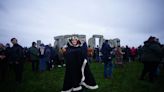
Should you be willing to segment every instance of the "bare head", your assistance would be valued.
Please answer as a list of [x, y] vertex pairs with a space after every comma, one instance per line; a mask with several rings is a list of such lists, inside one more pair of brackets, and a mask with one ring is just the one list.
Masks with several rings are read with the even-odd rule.
[[17, 39], [16, 38], [12, 38], [11, 41], [11, 43], [14, 44], [12, 45], [17, 44]]
[[0, 49], [4, 48], [4, 46], [1, 42], [0, 45]]
[[35, 47], [36, 46], [36, 42], [32, 42], [32, 46]]

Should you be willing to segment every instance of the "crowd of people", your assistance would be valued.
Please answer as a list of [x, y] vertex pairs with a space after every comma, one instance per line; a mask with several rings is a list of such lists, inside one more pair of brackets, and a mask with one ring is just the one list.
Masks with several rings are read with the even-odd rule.
[[49, 70], [49, 71], [53, 69], [54, 65], [58, 65], [58, 67], [62, 66], [66, 66], [64, 64], [64, 60], [59, 58], [64, 58], [64, 56], [60, 55], [62, 50], [61, 49], [57, 49], [53, 48], [50, 44], [48, 45], [41, 44], [39, 47], [37, 47], [35, 42], [32, 42], [32, 46], [28, 48], [23, 48], [20, 44], [19, 46], [17, 39], [12, 37], [11, 42], [13, 45], [11, 48], [9, 43], [7, 43], [5, 47], [3, 44], [0, 44], [0, 80], [3, 81], [4, 81], [6, 77], [6, 73], [11, 70], [12, 71], [14, 71], [15, 75], [15, 79], [17, 84], [20, 84], [22, 82], [22, 78], [23, 68], [24, 64], [26, 61], [31, 62], [31, 70], [34, 72], [43, 72], [47, 70]]
[[[31, 70], [34, 72], [39, 72], [50, 71], [55, 67], [64, 67], [66, 68], [63, 88], [63, 92], [79, 91], [82, 90], [82, 87], [85, 87], [89, 89], [96, 89], [99, 87], [96, 84], [94, 77], [91, 72], [89, 68], [89, 64], [92, 64], [92, 62], [103, 63], [104, 65], [104, 74], [103, 74], [105, 79], [112, 79], [113, 68], [118, 66], [119, 67], [123, 68], [125, 64], [136, 61], [142, 62], [144, 66], [139, 79], [144, 80], [147, 73], [149, 73], [149, 79], [152, 83], [156, 79], [160, 64], [163, 64], [164, 62], [162, 62], [164, 57], [164, 45], [161, 45], [159, 41], [160, 40], [155, 37], [150, 36], [147, 41], [145, 41], [143, 46], [140, 46], [136, 48], [134, 47], [131, 48], [127, 46], [121, 46], [113, 47], [112, 48], [108, 41], [109, 40], [105, 40], [101, 47], [97, 46], [94, 48], [90, 46], [87, 46], [86, 41], [82, 44], [78, 38], [76, 37], [69, 38], [68, 43], [66, 46], [59, 48], [61, 47], [55, 46], [57, 47], [52, 47], [51, 44], [47, 45], [42, 44], [38, 47], [36, 46], [36, 42], [32, 42], [32, 46], [28, 48], [23, 48], [20, 44], [19, 46], [17, 39], [12, 37], [11, 42], [13, 44], [12, 48], [8, 42], [5, 47], [3, 44], [0, 44], [0, 82], [4, 81], [5, 80], [7, 71], [11, 70], [14, 71], [15, 78], [16, 84], [20, 84], [22, 82], [23, 68], [25, 61], [30, 61], [31, 63]], [[71, 80], [70, 78], [74, 78], [76, 80]]]
[[23, 65], [23, 61], [24, 53], [22, 46], [21, 46], [17, 43], [17, 39], [16, 38], [12, 38], [11, 41], [11, 43], [14, 45], [10, 48], [9, 44], [8, 43], [5, 50], [5, 46], [2, 44], [0, 44], [0, 77], [1, 81], [5, 81], [4, 80], [6, 77], [7, 70], [8, 66], [7, 68], [8, 64], [9, 64], [9, 68], [14, 70], [16, 83], [18, 84], [22, 82]]

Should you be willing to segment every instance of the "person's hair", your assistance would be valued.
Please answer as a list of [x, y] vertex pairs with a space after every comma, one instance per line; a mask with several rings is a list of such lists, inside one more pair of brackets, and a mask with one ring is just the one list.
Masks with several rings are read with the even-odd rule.
[[0, 43], [0, 48], [5, 49], [5, 48], [4, 44]]
[[17, 38], [12, 38], [11, 41], [12, 41]]
[[4, 44], [0, 43], [1, 46], [4, 46], [2, 45]]
[[8, 47], [10, 47], [10, 44], [8, 43], [5, 45]]
[[79, 39], [77, 42], [78, 45], [81, 45], [81, 41]]
[[106, 44], [108, 41], [109, 40], [105, 40]]
[[44, 46], [43, 42], [42, 44], [41, 42], [40, 46]]
[[32, 42], [32, 46], [34, 46], [36, 43], [37, 42]]
[[147, 41], [151, 43], [154, 42], [155, 42], [156, 37], [150, 36]]
[[68, 39], [68, 44], [66, 45], [71, 46], [72, 46], [72, 41], [73, 39], [77, 40], [77, 45], [81, 45], [81, 41], [77, 38], [79, 37], [73, 36], [69, 38]]

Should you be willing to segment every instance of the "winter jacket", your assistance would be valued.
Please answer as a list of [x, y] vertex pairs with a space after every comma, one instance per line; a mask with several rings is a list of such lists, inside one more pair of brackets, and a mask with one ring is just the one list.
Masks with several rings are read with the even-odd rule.
[[103, 43], [101, 50], [101, 54], [102, 52], [104, 62], [109, 60], [110, 58], [111, 60], [111, 53], [112, 49], [109, 44], [105, 42], [106, 43]]
[[137, 50], [133, 47], [130, 52], [131, 54], [131, 56], [136, 56]]
[[164, 45], [162, 48], [162, 58], [164, 58]]
[[50, 47], [48, 46], [46, 46], [45, 51], [44, 53], [47, 60], [50, 60], [52, 55], [51, 56], [51, 52], [52, 52]]
[[87, 49], [87, 55], [88, 57], [92, 57], [93, 55], [93, 49], [91, 47]]
[[22, 62], [22, 60], [24, 56], [23, 48], [18, 44], [14, 44], [12, 48], [11, 49], [11, 55], [12, 61], [13, 63], [18, 62]]
[[32, 60], [38, 60], [39, 54], [39, 50], [35, 47], [31, 47], [29, 48], [30, 58]]
[[160, 62], [161, 60], [162, 53], [162, 49], [160, 45], [158, 43], [154, 42], [153, 43], [145, 42], [144, 47], [143, 45], [142, 51], [141, 60], [144, 62]]
[[5, 51], [6, 51], [6, 58], [8, 62], [11, 62], [11, 48], [9, 47], [7, 47]]
[[87, 47], [88, 49], [86, 42], [84, 42], [82, 46], [82, 52], [85, 59], [87, 59], [88, 55], [87, 54]]
[[5, 50], [0, 48], [0, 57], [1, 55], [0, 62], [1, 62], [5, 60], [6, 56]]

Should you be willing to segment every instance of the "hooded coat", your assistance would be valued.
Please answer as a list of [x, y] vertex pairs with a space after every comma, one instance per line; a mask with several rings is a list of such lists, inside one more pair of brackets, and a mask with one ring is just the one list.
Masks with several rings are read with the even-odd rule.
[[78, 44], [77, 46], [73, 46], [70, 41], [67, 45], [66, 51], [65, 54], [66, 66], [65, 75], [64, 79], [63, 90], [62, 92], [67, 92], [78, 91], [82, 90], [82, 86], [83, 86], [89, 89], [96, 89], [98, 88], [98, 84], [97, 86], [94, 78], [89, 68], [89, 66], [87, 60], [86, 61], [85, 56], [83, 52], [83, 48]]
[[106, 63], [111, 60], [111, 55], [112, 57], [111, 53], [112, 49], [108, 43], [109, 42], [104, 42], [101, 49], [101, 52], [103, 56], [104, 63]]
[[161, 54], [162, 56], [162, 49], [159, 43], [155, 42], [151, 43], [147, 41], [144, 43], [144, 45], [142, 49], [142, 54], [141, 58], [143, 62], [160, 62], [161, 60], [161, 56], [162, 58]]

